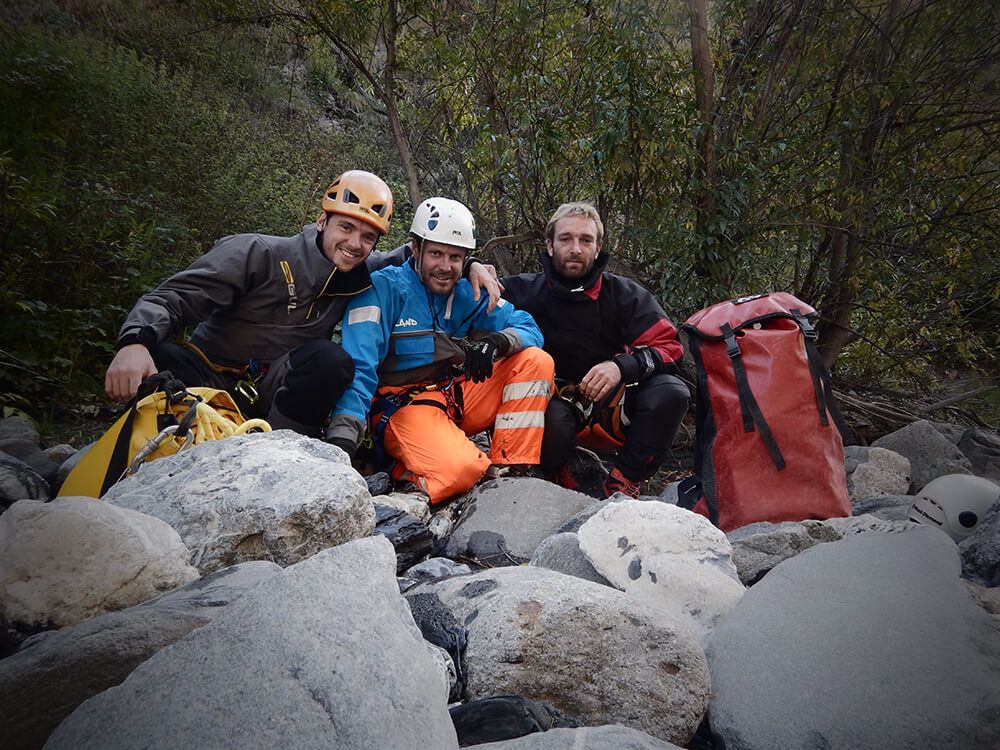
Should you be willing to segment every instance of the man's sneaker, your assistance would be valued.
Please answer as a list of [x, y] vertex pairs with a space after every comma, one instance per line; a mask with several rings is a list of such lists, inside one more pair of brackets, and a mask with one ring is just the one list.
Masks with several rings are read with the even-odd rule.
[[602, 484], [603, 497], [607, 498], [616, 493], [621, 493], [638, 500], [640, 494], [640, 486], [639, 482], [631, 480], [624, 476], [616, 466], [605, 479]]

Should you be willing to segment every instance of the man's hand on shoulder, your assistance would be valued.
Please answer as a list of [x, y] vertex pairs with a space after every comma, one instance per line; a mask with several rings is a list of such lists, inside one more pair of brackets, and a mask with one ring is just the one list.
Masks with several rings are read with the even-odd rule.
[[473, 299], [478, 303], [482, 291], [486, 292], [489, 298], [489, 302], [487, 306], [487, 313], [492, 313], [503, 292], [503, 287], [499, 282], [495, 267], [491, 264], [484, 264], [478, 261], [474, 261], [469, 265], [468, 274], [468, 279], [472, 287]]
[[606, 396], [621, 383], [622, 377], [621, 371], [613, 361], [606, 361], [593, 366], [580, 382], [579, 388], [582, 394], [592, 402], [597, 402]]
[[144, 379], [156, 373], [157, 369], [149, 350], [142, 344], [137, 343], [122, 347], [115, 356], [106, 374], [105, 387], [107, 394], [113, 399], [123, 404], [133, 397]]

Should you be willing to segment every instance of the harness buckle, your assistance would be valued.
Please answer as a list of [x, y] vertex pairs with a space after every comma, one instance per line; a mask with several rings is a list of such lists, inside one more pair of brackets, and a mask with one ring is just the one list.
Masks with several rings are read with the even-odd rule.
[[245, 379], [241, 379], [233, 386], [233, 390], [247, 401], [251, 405], [255, 403], [259, 400], [259, 392], [256, 387], [254, 381]]

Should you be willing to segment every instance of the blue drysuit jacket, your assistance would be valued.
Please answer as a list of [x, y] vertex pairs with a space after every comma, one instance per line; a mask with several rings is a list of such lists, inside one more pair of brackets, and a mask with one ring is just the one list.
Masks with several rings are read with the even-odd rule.
[[327, 435], [360, 441], [373, 396], [379, 384], [391, 386], [439, 383], [455, 374], [465, 360], [460, 340], [491, 332], [499, 332], [508, 339], [508, 355], [530, 346], [542, 347], [543, 341], [541, 332], [531, 315], [502, 299], [491, 313], [486, 312], [488, 297], [483, 293], [479, 302], [473, 300], [471, 284], [462, 278], [449, 295], [433, 294], [421, 281], [411, 259], [402, 266], [383, 269], [371, 275], [372, 287], [350, 301], [343, 320], [342, 345], [355, 362], [356, 372], [352, 383], [333, 409]]

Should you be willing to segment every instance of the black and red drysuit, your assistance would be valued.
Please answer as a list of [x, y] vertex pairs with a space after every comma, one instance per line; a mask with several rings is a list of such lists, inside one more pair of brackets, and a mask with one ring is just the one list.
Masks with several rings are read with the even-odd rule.
[[634, 280], [604, 271], [609, 257], [601, 252], [590, 271], [582, 279], [569, 279], [556, 271], [548, 254], [543, 252], [539, 255], [544, 272], [503, 277], [504, 298], [533, 315], [545, 338], [544, 349], [554, 358], [557, 387], [579, 383], [594, 365], [612, 360], [621, 370], [625, 396], [618, 387], [584, 416], [568, 399], [552, 398], [546, 413], [541, 466], [546, 475], [557, 475], [572, 455], [579, 436], [604, 433], [619, 444], [614, 465], [629, 479], [639, 482], [655, 473], [678, 430], [691, 398], [688, 387], [674, 374], [684, 351], [676, 336], [678, 332], [652, 294]]

